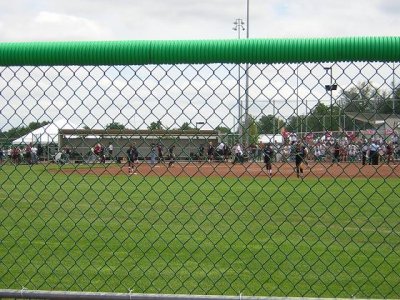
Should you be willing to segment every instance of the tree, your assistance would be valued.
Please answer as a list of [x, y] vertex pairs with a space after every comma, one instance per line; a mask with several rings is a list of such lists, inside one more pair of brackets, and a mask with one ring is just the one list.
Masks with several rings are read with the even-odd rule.
[[160, 130], [164, 127], [163, 126], [160, 120], [156, 121], [158, 122], [152, 122], [148, 128], [150, 130]]
[[[336, 120], [335, 115], [338, 116], [337, 111], [338, 113], [338, 107], [332, 107], [332, 125], [331, 122], [331, 111], [330, 107], [322, 103], [318, 103], [310, 112], [306, 117], [307, 119], [307, 125], [306, 132], [322, 132], [328, 130], [338, 130], [337, 126], [338, 126], [337, 122], [333, 122]], [[334, 123], [336, 126], [335, 128]]]
[[214, 129], [218, 131], [219, 131], [221, 139], [226, 143], [229, 145], [232, 145], [236, 143], [237, 141], [237, 134], [232, 133], [231, 129], [221, 126], [219, 126]]
[[231, 129], [227, 128], [228, 127], [219, 126], [214, 129], [224, 134], [230, 134], [232, 133]]
[[259, 134], [258, 131], [258, 127], [256, 121], [254, 117], [250, 115], [248, 115], [247, 120], [248, 121], [244, 123], [249, 127], [244, 129], [248, 131], [247, 132], [249, 139], [249, 144], [253, 144], [258, 142], [258, 138]]
[[272, 115], [264, 115], [257, 121], [258, 132], [266, 134], [276, 134], [280, 133], [281, 128], [285, 126], [285, 122], [282, 120]]
[[190, 123], [186, 122], [185, 123], [184, 122], [180, 128], [180, 130], [189, 130], [193, 129], [190, 125]]
[[[343, 116], [347, 111], [357, 115], [363, 116], [363, 113], [374, 114], [380, 113], [385, 114], [400, 113], [400, 102], [395, 100], [399, 98], [400, 93], [400, 89], [394, 89], [390, 92], [376, 88], [371, 83], [363, 82], [354, 86], [347, 90], [343, 91], [343, 94], [340, 100], [341, 106], [341, 112]], [[352, 130], [356, 128], [372, 128], [374, 125], [348, 117], [343, 117], [343, 122], [341, 122], [346, 124], [343, 129], [348, 130]]]
[[7, 131], [1, 133], [3, 139], [16, 139], [26, 134], [46, 125], [50, 123], [49, 121], [44, 121], [42, 122], [32, 122], [28, 124], [30, 125], [13, 128]]
[[117, 122], [113, 122], [109, 124], [108, 124], [105, 129], [107, 130], [118, 129], [116, 130], [121, 130], [125, 129], [125, 126]]
[[377, 105], [380, 97], [379, 90], [375, 88], [370, 84], [366, 82], [364, 82], [350, 88], [349, 90], [344, 90], [340, 101], [341, 105], [344, 109], [344, 111], [353, 112], [360, 112], [358, 113], [366, 112], [373, 113], [377, 111]]

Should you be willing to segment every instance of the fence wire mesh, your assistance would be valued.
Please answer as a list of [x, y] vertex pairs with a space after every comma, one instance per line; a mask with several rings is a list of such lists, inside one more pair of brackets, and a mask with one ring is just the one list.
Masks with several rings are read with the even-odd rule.
[[399, 173], [400, 75], [398, 63], [326, 63], [286, 64], [196, 64], [121, 66], [0, 67], [0, 175], [0, 289], [18, 289], [125, 293], [132, 290], [136, 293], [313, 297], [400, 298], [400, 210]]

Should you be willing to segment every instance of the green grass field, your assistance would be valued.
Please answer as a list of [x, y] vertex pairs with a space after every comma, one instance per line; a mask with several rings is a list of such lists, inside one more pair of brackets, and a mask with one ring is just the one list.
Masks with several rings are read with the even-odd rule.
[[396, 179], [329, 179], [313, 180], [249, 178], [191, 178], [124, 176], [64, 175], [56, 165], [19, 166], [3, 165], [0, 169], [0, 289], [22, 289], [119, 292], [155, 293], [206, 294], [276, 296], [400, 298], [400, 181]]

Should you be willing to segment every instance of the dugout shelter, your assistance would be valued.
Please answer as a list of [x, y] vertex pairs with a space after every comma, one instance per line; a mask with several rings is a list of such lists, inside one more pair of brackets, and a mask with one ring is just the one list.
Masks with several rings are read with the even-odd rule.
[[126, 153], [131, 144], [135, 144], [139, 152], [139, 160], [149, 160], [151, 151], [152, 144], [161, 145], [163, 149], [164, 156], [168, 155], [168, 150], [173, 143], [176, 146], [174, 151], [177, 160], [190, 160], [198, 154], [201, 144], [205, 149], [205, 154], [209, 141], [216, 147], [220, 140], [219, 131], [213, 130], [149, 130], [113, 129], [109, 130], [97, 129], [60, 129], [58, 138], [59, 144], [59, 149], [70, 148], [73, 158], [78, 159], [86, 156], [92, 152], [94, 146], [99, 143], [105, 147], [105, 153], [107, 157], [107, 148], [111, 143], [113, 146], [113, 159], [120, 161], [126, 158]]

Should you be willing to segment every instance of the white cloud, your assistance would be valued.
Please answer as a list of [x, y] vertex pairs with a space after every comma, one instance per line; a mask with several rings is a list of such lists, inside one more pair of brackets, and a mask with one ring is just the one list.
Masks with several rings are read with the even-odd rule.
[[[52, 0], [40, 0], [34, 1], [22, 0], [10, 2], [2, 8], [1, 17], [4, 26], [0, 28], [0, 39], [4, 41], [59, 40], [94, 40], [179, 39], [220, 39], [235, 38], [238, 34], [232, 30], [232, 22], [237, 18], [246, 19], [246, 0], [212, 0], [198, 1], [176, 0], [161, 1], [153, 0], [139, 1], [109, 0], [72, 0], [68, 1]], [[250, 37], [256, 38], [283, 37], [320, 37], [343, 36], [400, 35], [397, 24], [400, 5], [396, 0], [323, 0], [310, 0], [306, 1], [290, 0], [251, 0], [250, 5]]]
[[31, 41], [29, 40], [40, 41], [69, 40], [84, 40], [88, 39], [93, 40], [100, 40], [112, 38], [111, 30], [103, 26], [96, 21], [72, 15], [63, 14], [47, 11], [41, 11], [36, 14], [30, 15], [27, 18], [21, 15], [17, 16], [18, 22], [9, 16], [7, 21], [8, 27], [0, 26], [0, 36], [2, 36], [3, 40], [22, 41]]
[[[231, 39], [237, 37], [237, 33], [232, 30], [232, 22], [237, 18], [246, 19], [246, 0], [210, 0], [198, 1], [176, 0], [130, 0], [71, 0], [67, 1], [55, 0], [21, 0], [9, 2], [1, 8], [0, 41], [104, 40], [199, 39]], [[151, 88], [151, 93], [145, 88], [140, 88], [142, 81], [132, 81], [126, 86], [132, 71], [124, 71], [125, 77], [115, 79], [117, 70], [108, 77], [101, 77], [103, 70], [90, 74], [99, 80], [97, 89], [91, 92], [96, 96], [107, 95], [98, 102], [107, 108], [107, 114], [95, 104], [81, 105], [80, 101], [86, 96], [87, 91], [79, 90], [72, 103], [63, 113], [76, 118], [75, 122], [96, 125], [99, 120], [95, 116], [98, 111], [102, 123], [114, 120], [135, 125], [156, 121], [160, 117], [167, 116], [166, 126], [174, 125], [176, 116], [181, 113], [183, 107], [174, 106], [174, 100], [179, 98], [183, 91], [182, 101], [185, 105], [183, 118], [179, 123], [200, 117], [219, 124], [224, 116], [228, 116], [228, 122], [233, 121], [237, 113], [235, 83], [233, 76], [224, 82], [232, 91], [232, 95], [226, 96], [226, 91], [217, 94], [216, 101], [205, 106], [206, 101], [200, 97], [206, 97], [210, 92], [205, 87], [198, 97], [196, 92], [205, 84], [198, 78], [193, 78], [189, 88], [183, 88], [187, 83], [174, 77], [180, 70], [170, 73], [174, 80], [156, 76], [159, 82], [147, 80], [146, 86]], [[400, 32], [397, 25], [400, 6], [398, 0], [323, 0], [309, 0], [305, 1], [291, 0], [250, 0], [250, 38], [332, 37], [337, 36], [398, 36]], [[43, 94], [56, 99], [57, 92], [51, 93], [49, 89], [50, 81], [38, 80], [38, 87], [31, 92], [34, 99], [40, 99], [38, 107], [34, 109], [30, 106], [23, 107], [18, 113], [35, 114], [34, 117], [44, 115], [44, 119], [57, 116], [59, 109], [66, 105], [65, 100], [50, 102]], [[264, 89], [262, 97], [272, 99], [277, 97], [286, 98], [294, 98], [293, 89], [282, 82], [283, 87], [277, 96], [275, 90]], [[14, 102], [10, 101], [0, 117], [0, 124], [7, 123], [21, 105], [18, 101]], [[260, 103], [254, 114], [273, 112], [272, 106]], [[299, 87], [300, 99], [305, 99], [309, 95], [309, 91]], [[75, 74], [79, 79], [86, 78], [86, 71], [78, 70]], [[146, 68], [138, 70], [138, 78], [146, 78]], [[133, 104], [127, 105], [126, 101], [135, 95], [138, 100]], [[324, 91], [314, 91], [316, 99], [322, 99]], [[260, 92], [256, 89], [250, 93], [251, 98], [257, 98]], [[119, 93], [123, 95], [111, 105], [108, 98], [114, 99]], [[9, 89], [4, 94], [10, 100], [14, 91]], [[67, 90], [62, 95], [69, 100], [71, 91]], [[78, 107], [83, 116], [78, 116], [73, 109]], [[138, 110], [146, 120], [136, 117]], [[139, 107], [140, 99], [146, 99], [145, 104]], [[216, 83], [210, 80], [209, 85], [215, 88]], [[162, 99], [162, 105], [157, 101], [152, 98]], [[4, 79], [8, 78], [7, 72], [2, 74]], [[193, 100], [193, 104], [187, 104], [187, 99]], [[289, 106], [288, 111], [291, 115], [293, 111]], [[86, 85], [94, 85], [87, 80]], [[191, 71], [184, 74], [192, 76]], [[0, 83], [0, 88], [4, 88], [4, 84]], [[51, 83], [58, 87], [59, 83]], [[264, 83], [256, 83], [262, 87]], [[212, 111], [220, 113], [212, 115]], [[274, 85], [281, 85], [279, 81]]]

